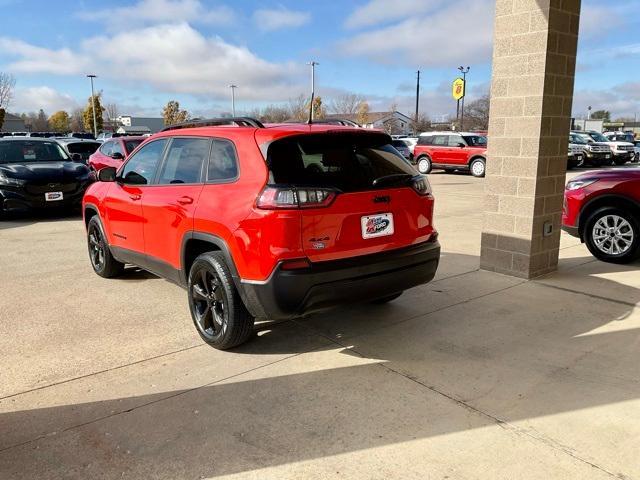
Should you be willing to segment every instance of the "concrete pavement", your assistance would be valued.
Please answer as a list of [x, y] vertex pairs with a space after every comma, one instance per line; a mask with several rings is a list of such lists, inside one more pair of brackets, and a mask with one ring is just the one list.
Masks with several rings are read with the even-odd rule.
[[184, 290], [144, 272], [133, 272], [118, 280], [104, 280], [91, 273], [81, 223], [77, 218], [21, 220], [0, 224], [0, 282], [3, 292], [0, 311], [0, 478], [253, 478], [257, 479], [342, 478], [542, 478], [640, 478], [640, 380], [637, 367], [640, 359], [640, 284], [639, 265], [615, 266], [596, 262], [576, 239], [563, 236], [559, 273], [530, 282], [478, 270], [483, 181], [464, 175], [430, 175], [437, 199], [436, 220], [444, 249], [437, 280], [385, 306], [358, 305], [290, 322], [258, 324], [257, 338], [234, 352], [219, 352], [201, 343], [190, 322]]

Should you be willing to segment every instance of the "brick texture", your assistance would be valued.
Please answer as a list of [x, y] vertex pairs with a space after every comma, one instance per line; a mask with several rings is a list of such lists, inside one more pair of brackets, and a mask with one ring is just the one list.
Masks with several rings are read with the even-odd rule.
[[[580, 7], [580, 0], [496, 0], [491, 108], [490, 115], [485, 210], [481, 255], [481, 268], [524, 278], [532, 278], [557, 269], [563, 189], [565, 185], [567, 145], [573, 94]], [[548, 222], [553, 225], [553, 234], [543, 237], [543, 225]]]

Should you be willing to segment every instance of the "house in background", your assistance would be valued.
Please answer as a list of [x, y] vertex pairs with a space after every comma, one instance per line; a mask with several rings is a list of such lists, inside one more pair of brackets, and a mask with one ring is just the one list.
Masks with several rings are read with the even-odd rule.
[[[403, 134], [407, 135], [412, 132], [413, 124], [413, 119], [397, 111], [389, 111], [385, 112], [368, 112], [366, 122], [361, 126], [365, 128], [377, 129], [384, 130], [391, 134]], [[337, 119], [341, 119], [350, 120], [359, 123], [359, 114], [330, 114], [325, 116], [326, 120]]]
[[149, 129], [149, 131], [144, 133], [156, 133], [160, 131], [165, 127], [163, 118], [147, 117], [137, 117], [125, 115], [126, 116], [119, 116], [115, 119], [119, 125], [123, 127], [145, 127]]
[[6, 112], [5, 115], [3, 124], [0, 130], [2, 132], [23, 132], [27, 131], [27, 129], [24, 120], [20, 117]]

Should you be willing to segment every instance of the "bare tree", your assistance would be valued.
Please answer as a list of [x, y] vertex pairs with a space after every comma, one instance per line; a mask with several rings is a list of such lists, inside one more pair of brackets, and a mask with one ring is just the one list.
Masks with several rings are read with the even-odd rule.
[[337, 114], [344, 114], [353, 115], [357, 114], [359, 108], [361, 103], [365, 100], [361, 95], [353, 93], [346, 93], [339, 96], [335, 97], [332, 101], [330, 105], [330, 111]]
[[104, 112], [106, 116], [106, 125], [114, 131], [118, 128], [117, 118], [119, 115], [119, 109], [117, 104], [112, 102], [104, 105]]
[[489, 94], [486, 94], [474, 101], [469, 103], [465, 109], [465, 117], [464, 126], [465, 130], [488, 130], [490, 98]]
[[81, 131], [84, 129], [83, 118], [83, 108], [76, 108], [72, 113], [70, 121], [70, 129], [73, 131]]
[[13, 98], [13, 93], [16, 81], [13, 75], [2, 72], [0, 72], [0, 108], [7, 109]]
[[306, 120], [308, 117], [308, 104], [307, 100], [304, 95], [300, 94], [297, 98], [289, 99], [288, 106], [290, 117], [291, 120], [302, 121]]

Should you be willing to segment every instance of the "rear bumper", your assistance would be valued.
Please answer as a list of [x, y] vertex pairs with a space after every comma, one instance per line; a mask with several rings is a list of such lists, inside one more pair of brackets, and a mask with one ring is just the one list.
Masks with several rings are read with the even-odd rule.
[[440, 244], [436, 241], [421, 244], [398, 250], [336, 261], [317, 263], [310, 268], [302, 270], [284, 271], [278, 266], [267, 281], [261, 282], [241, 281], [242, 296], [250, 313], [257, 318], [286, 319], [328, 309], [343, 304], [367, 301], [386, 296], [429, 282], [434, 278], [440, 258]]

